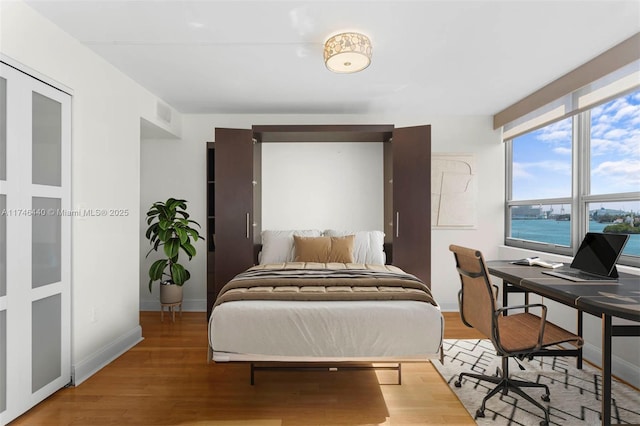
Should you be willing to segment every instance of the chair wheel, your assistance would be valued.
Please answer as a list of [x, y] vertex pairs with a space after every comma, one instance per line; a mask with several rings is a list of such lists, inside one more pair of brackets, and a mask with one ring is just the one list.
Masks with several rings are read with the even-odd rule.
[[459, 380], [455, 382], [454, 381], [454, 386], [458, 388], [462, 387], [461, 386], [461, 382]]
[[538, 424], [541, 426], [549, 426], [549, 423], [546, 421], [542, 421]]
[[482, 410], [478, 409], [476, 412], [476, 417], [483, 418], [485, 417], [484, 410]]
[[550, 400], [550, 395], [548, 394], [544, 394], [546, 395], [542, 395], [541, 399], [546, 402], [549, 402]]

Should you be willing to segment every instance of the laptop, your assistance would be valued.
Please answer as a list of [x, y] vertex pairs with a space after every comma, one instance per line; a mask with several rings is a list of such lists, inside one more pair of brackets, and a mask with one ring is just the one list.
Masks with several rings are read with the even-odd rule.
[[588, 232], [581, 244], [569, 268], [550, 271], [541, 271], [545, 274], [577, 282], [594, 281], [617, 281], [618, 275], [616, 264], [629, 238], [629, 234], [620, 234]]

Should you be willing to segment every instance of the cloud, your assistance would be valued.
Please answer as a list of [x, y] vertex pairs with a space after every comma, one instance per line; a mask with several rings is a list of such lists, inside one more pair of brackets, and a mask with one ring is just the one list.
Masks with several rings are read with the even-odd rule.
[[[636, 191], [640, 191], [640, 90], [591, 109], [590, 138], [591, 176], [591, 188], [594, 194], [600, 194]], [[526, 189], [528, 199], [535, 190], [536, 183], [549, 182], [553, 186], [561, 186], [565, 177], [571, 175], [571, 163], [568, 159], [572, 152], [573, 120], [568, 118], [539, 129], [526, 136], [527, 143], [518, 148], [518, 163], [514, 162], [513, 171], [514, 185], [517, 179], [521, 191]]]
[[547, 175], [550, 173], [555, 173], [563, 175], [571, 175], [571, 163], [567, 161], [540, 161], [538, 162], [513, 162], [513, 174], [514, 178], [539, 178], [541, 174]]
[[615, 112], [614, 116], [614, 120], [619, 120], [617, 121], [623, 120], [628, 117], [632, 117], [637, 116], [640, 112], [640, 105], [634, 105], [626, 103], [623, 104], [621, 103]]
[[593, 175], [623, 174], [634, 173], [636, 178], [640, 179], [640, 161], [634, 160], [625, 159], [618, 161], [607, 161], [603, 162], [591, 171]]
[[568, 175], [572, 174], [571, 173], [571, 163], [568, 161], [546, 161], [544, 162], [533, 163], [534, 167], [536, 167], [546, 171], [560, 173]]
[[546, 142], [559, 142], [570, 143], [572, 138], [572, 122], [570, 119], [566, 119], [552, 124], [541, 129], [537, 133], [537, 139]]
[[610, 128], [628, 128], [627, 122], [638, 122], [640, 115], [640, 91], [614, 100], [606, 104], [593, 108], [591, 114], [593, 124], [592, 127], [592, 134], [594, 131], [606, 131]]
[[592, 155], [596, 156], [600, 156], [612, 153], [616, 153], [619, 150], [620, 144], [611, 140], [595, 138], [591, 140], [591, 151]]
[[605, 157], [604, 161], [615, 161], [628, 157], [640, 159], [640, 90], [631, 94], [619, 98], [593, 109], [591, 115], [592, 119], [591, 134], [591, 152], [593, 157]]
[[610, 130], [605, 133], [604, 137], [608, 139], [620, 139], [623, 137], [627, 136], [630, 132], [626, 129], [620, 128], [615, 128]]
[[529, 179], [534, 177], [533, 175], [526, 170], [526, 166], [521, 163], [515, 162], [514, 162], [512, 166], [512, 174], [514, 179]]
[[553, 150], [553, 152], [561, 155], [571, 155], [572, 153], [572, 149], [569, 147], [555, 147]]
[[607, 192], [620, 192], [637, 191], [640, 186], [640, 160], [632, 159], [624, 159], [617, 161], [604, 161], [593, 168], [591, 172], [593, 180], [600, 184], [608, 186]]

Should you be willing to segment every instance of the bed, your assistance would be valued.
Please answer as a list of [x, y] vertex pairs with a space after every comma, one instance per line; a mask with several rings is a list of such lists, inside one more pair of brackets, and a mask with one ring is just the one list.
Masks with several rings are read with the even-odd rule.
[[382, 247], [384, 233], [377, 231], [341, 232], [328, 231], [263, 231], [263, 249], [258, 264], [239, 274], [226, 285], [217, 297], [209, 322], [209, 357], [217, 362], [307, 362], [319, 363], [390, 362], [394, 363], [423, 361], [440, 356], [443, 331], [443, 321], [439, 306], [432, 296], [428, 284], [392, 265], [385, 265]]

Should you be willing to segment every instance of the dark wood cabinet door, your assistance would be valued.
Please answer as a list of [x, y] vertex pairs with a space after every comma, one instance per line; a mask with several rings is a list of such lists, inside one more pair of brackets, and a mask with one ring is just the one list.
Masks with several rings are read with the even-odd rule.
[[253, 182], [254, 170], [254, 146], [251, 130], [237, 129], [215, 128], [215, 135], [215, 282], [216, 296], [224, 285], [237, 274], [245, 270], [253, 265], [253, 220], [254, 186]]
[[393, 264], [423, 280], [430, 287], [431, 263], [431, 159], [431, 126], [420, 126], [394, 129], [392, 142], [393, 170]]

